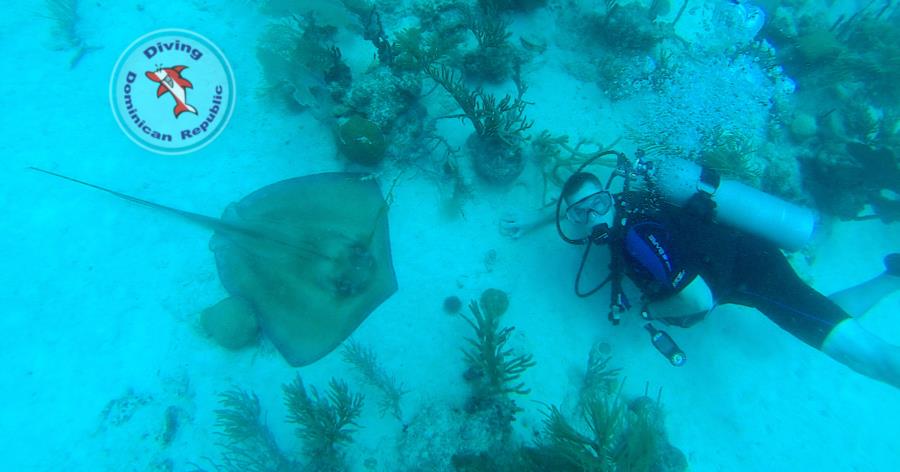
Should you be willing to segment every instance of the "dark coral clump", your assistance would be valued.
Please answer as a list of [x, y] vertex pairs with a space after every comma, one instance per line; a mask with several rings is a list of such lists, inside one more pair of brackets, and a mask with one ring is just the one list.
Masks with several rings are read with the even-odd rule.
[[476, 173], [488, 183], [501, 185], [511, 183], [523, 172], [525, 164], [522, 149], [517, 146], [512, 146], [497, 136], [484, 136], [473, 134], [467, 139], [466, 144], [471, 153]]
[[481, 294], [479, 302], [482, 309], [490, 316], [498, 318], [504, 314], [508, 308], [509, 304], [509, 299], [507, 293], [501, 290], [494, 288], [487, 289]]
[[607, 10], [605, 14], [597, 15], [590, 18], [590, 32], [607, 50], [628, 53], [650, 52], [663, 38], [664, 34], [654, 21], [657, 12], [647, 9], [636, 2], [625, 5], [620, 5], [614, 1], [607, 1]]
[[805, 179], [804, 184], [815, 200], [818, 207], [843, 219], [853, 219], [862, 211], [867, 203], [871, 204], [880, 218], [887, 222], [900, 219], [900, 205], [882, 196], [888, 192], [900, 193], [900, 161], [891, 150], [884, 148], [875, 148], [859, 143], [849, 143], [843, 146], [826, 148], [813, 155], [804, 157], [801, 161]]
[[340, 150], [347, 158], [356, 163], [368, 166], [374, 166], [382, 162], [387, 146], [387, 142], [379, 126], [364, 118], [357, 116], [352, 116], [340, 126], [338, 132], [338, 146]]
[[479, 0], [478, 3], [480, 7], [486, 11], [500, 12], [501, 11], [530, 11], [545, 6], [547, 2], [546, 0]]
[[458, 314], [462, 307], [462, 302], [460, 298], [456, 296], [449, 296], [444, 299], [443, 304], [443, 308], [446, 313], [451, 314]]

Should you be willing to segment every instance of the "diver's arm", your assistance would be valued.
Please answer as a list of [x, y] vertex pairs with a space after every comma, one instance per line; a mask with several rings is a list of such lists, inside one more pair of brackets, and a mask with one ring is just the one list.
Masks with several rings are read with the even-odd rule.
[[555, 206], [551, 206], [530, 213], [506, 216], [501, 219], [499, 225], [500, 234], [515, 239], [530, 233], [553, 222], [555, 218]]
[[649, 303], [647, 308], [652, 318], [676, 318], [685, 317], [708, 312], [714, 307], [714, 302], [711, 290], [705, 281], [698, 275], [694, 280], [677, 293], [667, 298]]

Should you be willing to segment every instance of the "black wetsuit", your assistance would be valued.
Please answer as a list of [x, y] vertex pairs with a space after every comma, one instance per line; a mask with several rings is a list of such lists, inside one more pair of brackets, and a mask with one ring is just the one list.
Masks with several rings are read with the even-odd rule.
[[[773, 244], [751, 235], [707, 221], [703, 218], [673, 206], [663, 206], [657, 211], [635, 215], [628, 219], [622, 233], [626, 273], [641, 289], [647, 301], [657, 300], [675, 294], [699, 275], [710, 287], [716, 305], [733, 303], [756, 308], [782, 328], [815, 348], [820, 349], [826, 337], [836, 325], [850, 316], [836, 304], [801, 280], [780, 250]], [[664, 319], [665, 313], [652, 314]], [[680, 324], [677, 319], [668, 319], [675, 324]]]

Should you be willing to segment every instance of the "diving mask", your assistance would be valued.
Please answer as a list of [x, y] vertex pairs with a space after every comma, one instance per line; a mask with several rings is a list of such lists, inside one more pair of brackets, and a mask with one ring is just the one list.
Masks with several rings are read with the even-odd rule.
[[587, 225], [594, 224], [597, 218], [602, 216], [609, 212], [613, 204], [613, 199], [611, 195], [608, 191], [602, 190], [589, 195], [568, 206], [566, 210], [566, 217], [570, 222], [581, 225]]

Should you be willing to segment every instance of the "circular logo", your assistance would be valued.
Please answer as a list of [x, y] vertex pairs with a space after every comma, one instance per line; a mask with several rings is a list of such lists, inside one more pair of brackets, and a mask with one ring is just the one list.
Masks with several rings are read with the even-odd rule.
[[138, 38], [120, 56], [113, 70], [110, 82], [110, 100], [113, 113], [120, 127], [130, 139], [142, 147], [156, 153], [174, 155], [195, 151], [209, 144], [225, 129], [234, 108], [235, 96], [234, 75], [223, 53], [208, 39], [192, 31], [177, 29], [165, 29], [155, 31]]

